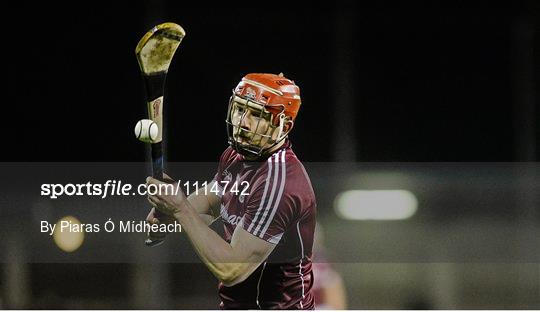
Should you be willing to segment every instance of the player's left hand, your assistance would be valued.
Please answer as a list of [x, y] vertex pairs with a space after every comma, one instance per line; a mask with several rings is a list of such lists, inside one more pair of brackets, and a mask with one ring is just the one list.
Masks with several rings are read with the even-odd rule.
[[167, 182], [160, 181], [152, 177], [147, 177], [146, 182], [147, 187], [151, 184], [156, 184], [157, 194], [153, 195], [148, 195], [148, 201], [158, 210], [166, 215], [173, 217], [184, 209], [187, 203], [187, 199], [182, 189], [181, 185], [178, 184], [181, 182], [175, 182], [169, 178]]

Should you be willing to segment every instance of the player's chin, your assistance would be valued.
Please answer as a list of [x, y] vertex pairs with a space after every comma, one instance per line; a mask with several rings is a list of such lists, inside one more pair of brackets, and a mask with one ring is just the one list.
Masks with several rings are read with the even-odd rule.
[[[254, 144], [253, 143], [251, 139], [243, 138], [237, 138], [239, 139], [235, 139], [236, 144], [239, 149], [239, 152], [246, 152], [246, 155], [252, 155], [253, 153], [253, 151], [255, 151], [259, 149], [258, 145]], [[247, 151], [252, 151], [250, 152]]]
[[236, 135], [235, 137], [234, 135], [234, 141], [235, 139], [236, 143], [243, 145], [249, 145], [251, 142], [251, 138], [247, 136], [240, 135]]

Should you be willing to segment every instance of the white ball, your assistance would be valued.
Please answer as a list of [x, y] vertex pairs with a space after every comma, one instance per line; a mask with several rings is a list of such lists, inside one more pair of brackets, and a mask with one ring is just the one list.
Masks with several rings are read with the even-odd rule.
[[147, 119], [143, 119], [138, 121], [135, 127], [134, 131], [137, 138], [139, 140], [143, 142], [149, 143], [153, 143], [156, 138], [157, 138], [158, 134], [159, 131], [158, 126], [154, 121]]

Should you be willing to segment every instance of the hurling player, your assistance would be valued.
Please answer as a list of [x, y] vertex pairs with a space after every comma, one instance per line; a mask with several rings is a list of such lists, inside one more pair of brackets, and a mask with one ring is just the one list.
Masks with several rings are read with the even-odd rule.
[[[154, 207], [147, 218], [150, 223], [178, 221], [201, 259], [219, 281], [220, 309], [314, 309], [312, 259], [312, 252], [316, 212], [316, 201], [310, 180], [302, 164], [293, 151], [288, 135], [292, 129], [301, 104], [299, 87], [281, 74], [248, 74], [237, 85], [230, 100], [226, 121], [230, 146], [221, 155], [217, 172], [209, 188], [219, 188], [219, 192], [192, 194], [187, 198], [182, 194], [149, 196], [149, 200]], [[224, 237], [221, 237], [207, 225], [220, 217], [224, 226]], [[154, 216], [154, 208], [168, 216], [168, 220], [157, 220]], [[147, 183], [158, 184], [168, 183], [148, 177]], [[229, 186], [236, 184], [237, 189]]]

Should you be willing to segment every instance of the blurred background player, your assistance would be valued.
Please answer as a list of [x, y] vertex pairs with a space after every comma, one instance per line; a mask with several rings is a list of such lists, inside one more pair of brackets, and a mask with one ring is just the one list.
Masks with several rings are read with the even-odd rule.
[[[149, 201], [159, 210], [169, 216], [168, 222], [175, 219], [179, 221], [199, 256], [208, 268], [219, 280], [220, 309], [314, 309], [312, 258], [312, 249], [315, 225], [316, 201], [310, 180], [303, 166], [294, 153], [288, 135], [292, 129], [301, 103], [299, 86], [281, 74], [247, 74], [233, 91], [227, 115], [227, 128], [230, 147], [225, 150], [221, 156], [217, 172], [208, 189], [219, 188], [218, 194], [212, 193], [192, 195], [187, 198], [182, 194], [149, 196]], [[224, 225], [224, 238], [219, 235], [207, 226], [220, 215]], [[151, 222], [156, 222], [153, 209], [147, 218]], [[149, 177], [146, 182], [158, 184], [165, 183]], [[243, 192], [245, 184], [249, 186], [247, 192]]]
[[347, 309], [347, 305], [346, 288], [340, 273], [335, 270], [325, 247], [324, 229], [320, 223], [317, 223], [314, 237], [313, 258], [313, 271], [316, 277], [313, 287], [316, 309], [321, 310], [343, 310]]

